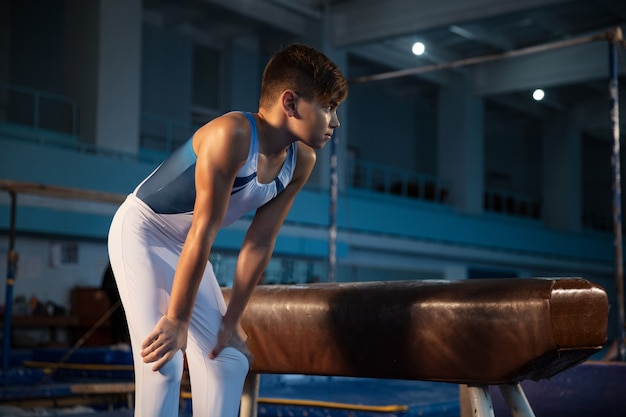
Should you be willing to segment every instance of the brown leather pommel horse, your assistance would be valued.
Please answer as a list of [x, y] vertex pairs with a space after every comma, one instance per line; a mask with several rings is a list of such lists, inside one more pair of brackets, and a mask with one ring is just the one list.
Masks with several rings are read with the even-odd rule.
[[448, 281], [407, 281], [269, 286], [259, 286], [254, 293], [244, 314], [243, 323], [254, 359], [242, 401], [242, 416], [255, 416], [259, 374], [298, 374], [434, 381], [467, 384], [473, 416], [494, 416], [488, 387], [497, 384], [515, 416], [534, 416], [519, 383], [523, 380], [548, 378], [583, 361], [602, 348], [607, 336], [608, 302], [606, 293], [601, 287], [580, 278], [541, 279], [537, 278]]

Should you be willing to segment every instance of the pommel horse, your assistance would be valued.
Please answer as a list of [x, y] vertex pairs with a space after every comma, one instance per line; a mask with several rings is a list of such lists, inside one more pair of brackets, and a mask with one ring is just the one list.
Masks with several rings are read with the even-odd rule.
[[[465, 384], [474, 417], [495, 416], [488, 386], [497, 385], [514, 417], [530, 417], [535, 415], [519, 383], [527, 379], [537, 380], [548, 378], [583, 361], [602, 348], [607, 336], [608, 312], [607, 294], [601, 287], [580, 278], [531, 278], [449, 281], [407, 281], [265, 286], [259, 286], [253, 294], [243, 317], [243, 324], [254, 359], [242, 396], [241, 417], [255, 417], [257, 410], [259, 374], [298, 374], [434, 381]], [[225, 297], [229, 298], [230, 290], [224, 289]]]

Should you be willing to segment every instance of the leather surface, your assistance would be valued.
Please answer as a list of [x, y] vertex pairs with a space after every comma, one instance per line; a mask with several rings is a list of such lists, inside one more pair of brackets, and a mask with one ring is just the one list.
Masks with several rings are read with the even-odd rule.
[[[600, 349], [606, 340], [608, 316], [608, 299], [603, 289], [585, 280], [576, 278], [553, 279], [504, 279], [445, 281], [409, 281], [263, 286], [256, 287], [243, 317], [243, 325], [249, 337], [249, 346], [254, 356], [252, 371], [260, 373], [285, 373], [440, 381], [473, 384], [498, 383], [547, 378], [582, 361]], [[231, 290], [225, 289], [227, 300]]]

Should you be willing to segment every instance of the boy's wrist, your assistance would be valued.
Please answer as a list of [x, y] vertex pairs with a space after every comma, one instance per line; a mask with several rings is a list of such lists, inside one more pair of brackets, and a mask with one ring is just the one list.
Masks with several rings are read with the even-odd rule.
[[168, 313], [164, 316], [168, 319], [167, 320], [177, 325], [183, 325], [187, 327], [188, 327], [190, 320], [182, 316], [178, 316], [174, 314]]
[[241, 322], [240, 317], [235, 317], [231, 315], [228, 312], [223, 316], [221, 326], [223, 328], [228, 328], [235, 329], [239, 327], [241, 327]]

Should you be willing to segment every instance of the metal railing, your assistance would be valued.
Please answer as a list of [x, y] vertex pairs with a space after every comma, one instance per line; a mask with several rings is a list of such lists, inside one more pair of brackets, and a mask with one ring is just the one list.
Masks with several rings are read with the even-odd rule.
[[179, 147], [190, 138], [200, 126], [147, 113], [141, 113], [140, 138], [140, 149], [155, 152], [160, 152], [165, 154], [169, 154]]
[[484, 193], [484, 198], [483, 207], [485, 211], [535, 219], [541, 219], [541, 204], [539, 198], [523, 194], [500, 189], [496, 188], [486, 187]]
[[[441, 204], [450, 204], [449, 197], [452, 187], [451, 182], [433, 175], [389, 166], [383, 164], [361, 161], [351, 160], [347, 162], [345, 171], [347, 187], [351, 188], [371, 191]], [[494, 188], [486, 187], [484, 191], [483, 209], [487, 212], [499, 213], [516, 217], [535, 219], [541, 219], [541, 203], [539, 198], [520, 193]]]
[[439, 203], [446, 204], [450, 189], [451, 183], [437, 176], [371, 162], [348, 160], [346, 166], [345, 174], [347, 187], [378, 192], [393, 195]]
[[73, 100], [64, 96], [31, 88], [8, 83], [0, 82], [0, 122], [15, 124], [38, 129], [44, 129], [63, 134], [78, 137], [79, 129], [79, 109], [77, 103]]

